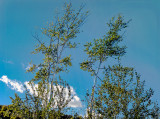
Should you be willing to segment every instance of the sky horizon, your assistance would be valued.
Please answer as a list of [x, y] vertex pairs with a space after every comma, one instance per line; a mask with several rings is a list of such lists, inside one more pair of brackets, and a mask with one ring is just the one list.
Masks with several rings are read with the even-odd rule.
[[[149, 0], [103, 0], [99, 1], [95, 0], [89, 1], [91, 0], [72, 0], [73, 8], [77, 9], [82, 3], [85, 3], [84, 11], [89, 10], [89, 15], [86, 20], [84, 24], [81, 28], [81, 32], [76, 39], [80, 44], [75, 50], [71, 50], [70, 52], [72, 56], [73, 63], [73, 67], [70, 68], [70, 72], [62, 76], [69, 82], [69, 83], [73, 88], [73, 93], [75, 93], [78, 98], [74, 99], [80, 104], [79, 107], [83, 107], [84, 103], [79, 100], [85, 100], [85, 94], [87, 90], [92, 86], [93, 82], [90, 76], [90, 74], [81, 70], [79, 64], [86, 57], [83, 51], [83, 45], [85, 42], [93, 40], [95, 38], [102, 38], [106, 33], [108, 29], [106, 24], [111, 18], [120, 14], [124, 17], [125, 21], [132, 19], [128, 26], [126, 30], [124, 39], [124, 43], [127, 47], [127, 51], [126, 55], [122, 59], [122, 64], [126, 66], [130, 66], [135, 68], [137, 72], [141, 74], [141, 79], [146, 81], [145, 88], [153, 88], [154, 92], [153, 100], [160, 102], [160, 90], [159, 86], [160, 82], [160, 37], [160, 13], [159, 15], [160, 7], [160, 1], [156, 0], [154, 2]], [[0, 59], [0, 105], [7, 105], [12, 103], [9, 96], [14, 97], [14, 93], [17, 93], [22, 96], [23, 90], [21, 87], [24, 83], [30, 80], [34, 76], [25, 71], [29, 66], [29, 62], [32, 60], [33, 63], [40, 62], [40, 55], [35, 55], [31, 54], [37, 43], [35, 39], [32, 36], [32, 34], [37, 33], [41, 36], [40, 30], [48, 23], [46, 22], [51, 22], [56, 14], [54, 13], [57, 9], [61, 10], [65, 0], [34, 0], [36, 1], [28, 0], [4, 0], [0, 0]]]

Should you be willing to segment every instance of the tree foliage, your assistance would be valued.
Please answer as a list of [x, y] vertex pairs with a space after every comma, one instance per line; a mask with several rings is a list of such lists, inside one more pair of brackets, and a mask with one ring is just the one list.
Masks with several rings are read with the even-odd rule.
[[120, 65], [114, 65], [114, 66], [107, 68], [104, 79], [101, 84], [98, 88], [98, 96], [96, 99], [96, 107], [97, 113], [101, 115], [101, 117], [106, 118], [111, 118], [122, 117], [126, 119], [137, 119], [149, 117], [153, 115], [153, 114], [157, 112], [152, 110], [156, 107], [154, 107], [153, 103], [151, 100], [152, 94], [153, 96], [153, 91], [152, 89], [146, 90], [144, 90], [144, 81], [140, 81], [140, 75], [132, 68], [128, 67], [124, 67]]
[[[68, 104], [74, 97], [71, 91], [71, 88], [64, 78], [61, 77], [61, 74], [69, 71], [69, 69], [72, 65], [71, 55], [67, 55], [66, 49], [70, 49], [74, 48], [78, 45], [75, 40], [79, 32], [80, 34], [80, 26], [83, 25], [85, 19], [88, 15], [88, 12], [82, 12], [84, 6], [82, 6], [77, 10], [73, 9], [71, 3], [67, 4], [67, 2], [64, 6], [64, 10], [62, 15], [57, 15], [55, 22], [50, 24], [46, 27], [42, 29], [42, 34], [45, 36], [44, 39], [39, 38], [37, 34], [33, 36], [38, 42], [34, 51], [33, 50], [33, 54], [41, 54], [43, 61], [38, 64], [30, 63], [31, 67], [26, 71], [33, 73], [34, 77], [29, 82], [24, 85], [25, 91], [25, 97], [21, 98], [18, 94], [15, 94], [15, 99], [11, 97], [12, 105], [0, 107], [0, 115], [4, 118], [10, 117], [12, 119], [16, 119], [20, 118], [25, 119], [60, 119], [62, 118], [79, 119], [83, 118], [76, 114], [73, 116], [69, 115], [65, 115], [65, 113], [69, 108]], [[87, 109], [87, 118], [91, 119], [98, 118], [119, 118], [130, 119], [153, 118], [157, 118], [159, 114], [159, 108], [158, 104], [152, 101], [151, 98], [153, 95], [154, 91], [151, 89], [146, 90], [144, 86], [145, 82], [140, 80], [140, 76], [134, 68], [130, 67], [123, 66], [120, 62], [121, 57], [125, 55], [126, 51], [126, 46], [122, 44], [124, 31], [128, 25], [129, 21], [125, 21], [123, 17], [119, 15], [118, 17], [113, 17], [107, 24], [109, 29], [107, 33], [101, 38], [95, 39], [91, 42], [87, 42], [84, 46], [85, 47], [84, 51], [88, 57], [84, 61], [80, 63], [80, 68], [85, 71], [89, 72], [93, 78], [93, 84], [91, 92], [87, 92], [87, 100], [88, 104]], [[108, 58], [113, 58], [119, 64], [109, 65]], [[29, 86], [30, 88], [26, 87]]]

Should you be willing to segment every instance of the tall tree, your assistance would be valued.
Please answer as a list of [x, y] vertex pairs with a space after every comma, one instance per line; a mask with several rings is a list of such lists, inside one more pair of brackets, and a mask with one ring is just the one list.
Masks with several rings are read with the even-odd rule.
[[94, 38], [93, 42], [89, 42], [85, 45], [85, 50], [84, 50], [88, 56], [88, 59], [81, 63], [81, 69], [85, 71], [87, 71], [91, 73], [91, 76], [94, 76], [91, 96], [89, 108], [89, 115], [92, 116], [94, 105], [94, 100], [95, 90], [97, 83], [97, 79], [101, 80], [100, 75], [101, 73], [102, 75], [102, 71], [99, 70], [104, 70], [106, 65], [105, 63], [107, 62], [108, 58], [112, 57], [116, 59], [118, 59], [125, 54], [125, 52], [126, 46], [123, 46], [119, 45], [119, 42], [123, 41], [123, 37], [122, 30], [124, 30], [127, 26], [128, 22], [125, 22], [122, 16], [119, 15], [117, 19], [116, 19], [113, 17], [108, 24], [109, 30], [103, 38], [95, 39]]
[[[92, 77], [94, 75], [92, 90], [91, 94], [87, 93], [88, 99], [88, 118], [96, 118], [94, 117], [103, 118], [118, 118], [118, 116], [122, 116], [127, 119], [130, 118], [144, 118], [152, 116], [156, 117], [159, 112], [159, 108], [155, 103], [154, 107], [151, 98], [153, 94], [153, 89], [144, 90], [144, 82], [140, 82], [140, 76], [135, 72], [133, 68], [128, 67], [124, 67], [120, 65], [120, 59], [126, 52], [126, 46], [119, 44], [123, 39], [123, 31], [127, 26], [129, 22], [124, 21], [123, 17], [119, 16], [116, 20], [113, 17], [108, 24], [109, 30], [105, 36], [100, 39], [94, 39], [93, 42], [90, 42], [84, 45], [86, 49], [84, 50], [88, 56], [88, 59], [80, 64], [82, 70], [90, 72]], [[119, 65], [107, 66], [106, 63], [110, 57], [117, 59]], [[100, 80], [99, 84], [96, 80]]]
[[[71, 55], [67, 56], [63, 51], [67, 48], [74, 48], [76, 47], [76, 43], [72, 40], [76, 38], [78, 33], [80, 33], [80, 27], [84, 22], [84, 21], [88, 14], [88, 12], [82, 12], [84, 5], [83, 5], [77, 10], [76, 10], [72, 8], [72, 4], [70, 2], [69, 4], [65, 3], [64, 8], [63, 14], [61, 15], [57, 15], [55, 23], [50, 23], [47, 27], [42, 29], [42, 34], [47, 37], [44, 37], [47, 39], [41, 39], [36, 35], [34, 35], [34, 38], [38, 41], [37, 48], [33, 52], [34, 54], [41, 53], [44, 57], [43, 62], [37, 65], [38, 64], [32, 64], [32, 65], [28, 70], [28, 72], [31, 72], [35, 74], [34, 78], [30, 81], [28, 85], [30, 86], [32, 90], [32, 94], [30, 94], [29, 89], [28, 91], [26, 87], [26, 96], [24, 99], [19, 97], [16, 93], [15, 95], [15, 99], [11, 98], [12, 100], [12, 104], [10, 105], [8, 110], [12, 109], [11, 116], [13, 118], [19, 117], [22, 118], [32, 118], [36, 119], [41, 118], [53, 118], [51, 114], [49, 113], [57, 111], [59, 115], [56, 115], [56, 118], [59, 118], [62, 111], [66, 108], [73, 97], [73, 95], [71, 95], [71, 91], [70, 86], [61, 79], [60, 74], [60, 73], [68, 71], [68, 67], [73, 65], [72, 64], [71, 59]], [[7, 110], [5, 114], [7, 115]]]

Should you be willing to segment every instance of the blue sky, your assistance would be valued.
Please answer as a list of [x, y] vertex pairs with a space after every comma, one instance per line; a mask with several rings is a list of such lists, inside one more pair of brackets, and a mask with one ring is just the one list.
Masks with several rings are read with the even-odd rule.
[[[80, 29], [84, 31], [79, 34], [76, 40], [81, 43], [77, 49], [69, 52], [72, 54], [73, 66], [68, 74], [65, 74], [64, 77], [74, 89], [77, 95], [80, 99], [84, 99], [85, 94], [86, 90], [90, 88], [93, 83], [88, 73], [80, 70], [79, 64], [85, 57], [82, 47], [85, 42], [93, 40], [95, 38], [100, 38], [106, 33], [107, 29], [106, 23], [114, 16], [119, 14], [123, 15], [126, 20], [132, 19], [126, 31], [124, 41], [127, 47], [127, 53], [122, 59], [122, 63], [126, 66], [130, 66], [134, 67], [141, 75], [141, 79], [146, 81], [146, 88], [150, 87], [154, 89], [155, 93], [152, 99], [159, 101], [160, 99], [160, 42], [160, 0], [93, 0], [73, 0], [73, 7], [78, 7], [81, 3], [85, 3], [86, 5], [85, 9], [90, 11], [90, 14], [87, 19], [85, 23]], [[21, 95], [22, 94], [10, 88], [13, 88], [2, 81], [2, 77], [5, 75], [12, 81], [22, 82], [23, 83], [30, 80], [33, 76], [31, 74], [25, 73], [25, 69], [28, 65], [31, 60], [35, 63], [39, 61], [41, 55], [32, 55], [31, 53], [37, 43], [31, 35], [36, 32], [40, 35], [40, 29], [45, 26], [48, 22], [52, 21], [55, 14], [56, 9], [62, 10], [61, 9], [65, 1], [63, 0], [6, 0], [0, 0], [0, 80], [0, 104], [10, 104], [11, 102], [8, 96], [14, 96], [15, 92]]]

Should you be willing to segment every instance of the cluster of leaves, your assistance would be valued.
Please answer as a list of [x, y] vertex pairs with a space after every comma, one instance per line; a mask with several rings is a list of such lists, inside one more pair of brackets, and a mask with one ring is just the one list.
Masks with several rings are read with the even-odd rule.
[[98, 39], [94, 39], [93, 42], [89, 42], [85, 45], [85, 50], [84, 50], [88, 56], [88, 60], [85, 61], [81, 63], [81, 69], [86, 70], [88, 70], [90, 72], [95, 71], [92, 67], [94, 66], [96, 62], [102, 63], [106, 61], [109, 57], [113, 57], [117, 58], [124, 55], [125, 53], [126, 46], [121, 46], [117, 44], [122, 41], [123, 41], [123, 37], [120, 35], [120, 31], [127, 27], [128, 22], [126, 22], [124, 21], [122, 16], [118, 16], [117, 20], [114, 19], [116, 18], [112, 18], [112, 19], [108, 25], [108, 26], [110, 29], [103, 38]]
[[[74, 116], [70, 115], [68, 115], [61, 113], [60, 114], [54, 110], [51, 110], [50, 113], [51, 117], [50, 115], [50, 119], [82, 119], [82, 116], [80, 116], [76, 114]], [[1, 109], [5, 111], [1, 111], [0, 112], [0, 118], [5, 119], [11, 119], [9, 118], [17, 119], [21, 119], [19, 116], [18, 118], [18, 114], [15, 118], [11, 116], [12, 112], [11, 108], [9, 106], [1, 105], [0, 108]], [[10, 109], [8, 113], [9, 113], [7, 117], [5, 116], [4, 116], [3, 112], [5, 112], [7, 109], [8, 111], [8, 107]], [[34, 119], [34, 118], [30, 116], [31, 117], [26, 117], [29, 119]], [[38, 119], [43, 119], [43, 117], [39, 116]], [[42, 111], [40, 111], [39, 113], [41, 116]], [[32, 114], [34, 113], [30, 112], [31, 115], [34, 115]], [[21, 117], [23, 118], [25, 117]]]
[[151, 98], [153, 94], [153, 90], [151, 89], [148, 90], [144, 90], [144, 82], [140, 82], [140, 76], [135, 72], [133, 68], [125, 67], [124, 67], [120, 65], [116, 65], [118, 66], [114, 66], [107, 68], [106, 75], [102, 83], [98, 88], [98, 96], [96, 97], [95, 106], [97, 113], [101, 115], [101, 117], [106, 118], [110, 117], [108, 118], [122, 117], [126, 119], [131, 118], [129, 119], [136, 118], [145, 118], [150, 116], [155, 117], [155, 115], [158, 116], [158, 114], [159, 108], [156, 112], [152, 110], [155, 109], [154, 104], [151, 100]]

